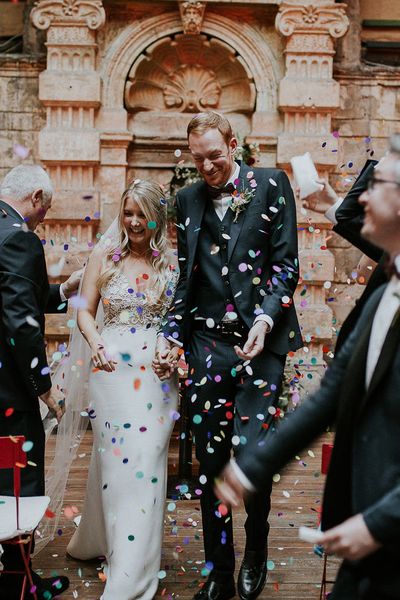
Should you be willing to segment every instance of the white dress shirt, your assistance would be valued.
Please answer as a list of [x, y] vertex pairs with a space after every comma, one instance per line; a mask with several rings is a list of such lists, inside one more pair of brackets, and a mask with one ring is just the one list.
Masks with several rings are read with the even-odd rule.
[[[387, 286], [379, 304], [374, 317], [369, 343], [367, 358], [365, 380], [367, 389], [369, 386], [381, 352], [386, 337], [396, 312], [400, 305], [400, 280], [395, 276], [393, 276]], [[395, 259], [396, 264], [400, 272], [400, 254]]]

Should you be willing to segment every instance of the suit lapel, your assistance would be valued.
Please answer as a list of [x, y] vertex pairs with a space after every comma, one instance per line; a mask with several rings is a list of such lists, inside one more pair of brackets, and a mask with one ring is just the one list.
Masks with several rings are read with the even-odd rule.
[[188, 276], [191, 273], [196, 253], [200, 230], [204, 214], [208, 199], [207, 187], [204, 181], [197, 190], [189, 211], [190, 223], [186, 226], [188, 257]]
[[360, 406], [363, 402], [366, 396], [365, 383], [366, 365], [368, 350], [374, 315], [381, 299], [383, 292], [378, 296], [368, 312], [368, 318], [364, 319], [365, 325], [357, 342], [354, 347], [341, 387], [339, 413], [338, 418], [345, 427], [350, 426], [353, 422], [353, 417], [359, 412]]
[[[246, 217], [249, 206], [247, 204], [243, 211], [239, 214], [236, 222], [232, 222], [230, 230], [230, 239], [228, 242], [228, 264], [230, 261], [240, 234], [242, 230]], [[242, 161], [240, 170], [239, 175], [240, 182], [238, 187], [240, 192], [247, 190], [253, 191], [250, 185], [250, 181], [247, 177], [247, 173], [251, 170]], [[257, 192], [256, 192], [255, 196], [250, 202], [254, 202]]]
[[364, 401], [360, 407], [360, 413], [368, 403], [374, 396], [374, 394], [389, 368], [395, 353], [398, 350], [400, 341], [400, 307], [399, 307], [394, 317], [390, 326], [374, 371], [366, 395], [365, 393]]
[[23, 223], [23, 217], [14, 209], [8, 204], [0, 200], [0, 219], [3, 215], [6, 216], [8, 215], [14, 218], [19, 222]]

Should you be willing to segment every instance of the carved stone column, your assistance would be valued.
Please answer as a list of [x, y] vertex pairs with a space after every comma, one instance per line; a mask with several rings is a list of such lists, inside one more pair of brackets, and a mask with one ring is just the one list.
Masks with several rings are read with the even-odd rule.
[[322, 0], [293, 0], [282, 3], [276, 19], [276, 29], [287, 38], [285, 53], [286, 75], [281, 81], [279, 92], [279, 108], [284, 114], [284, 133], [279, 137], [278, 150], [278, 162], [283, 165], [288, 164], [291, 157], [310, 149], [313, 153], [314, 161], [324, 167], [336, 164], [336, 157], [322, 149], [321, 143], [331, 130], [331, 115], [339, 106], [339, 83], [332, 78], [333, 71], [334, 41], [345, 34], [350, 24], [345, 13], [345, 5]]
[[[46, 108], [46, 125], [39, 135], [39, 158], [45, 165], [55, 187], [55, 195], [52, 209], [44, 224], [44, 236], [47, 242], [45, 248], [51, 245], [48, 263], [53, 263], [64, 256], [66, 260], [60, 262], [58, 269], [50, 266], [50, 273], [55, 279], [61, 278], [76, 267], [72, 259], [74, 254], [83, 258], [89, 249], [98, 227], [100, 216], [100, 201], [96, 178], [96, 169], [100, 160], [100, 135], [95, 122], [97, 111], [100, 105], [100, 77], [96, 70], [96, 32], [105, 22], [105, 14], [101, 0], [37, 0], [31, 12], [32, 23], [38, 28], [47, 31], [47, 68], [39, 76], [39, 98]], [[62, 334], [57, 319], [49, 319], [49, 334], [62, 338]]]
[[[333, 59], [335, 52], [335, 40], [346, 34], [349, 24], [345, 11], [346, 5], [327, 0], [288, 0], [281, 4], [276, 20], [276, 28], [286, 39], [285, 59], [286, 73], [280, 84], [279, 95], [279, 109], [284, 115], [284, 129], [278, 140], [277, 162], [290, 171], [290, 157], [309, 151], [322, 177], [337, 163], [337, 154], [323, 143], [331, 139], [331, 116], [339, 106], [339, 83], [333, 79]], [[303, 285], [299, 285], [298, 306], [305, 340], [309, 345], [308, 356], [304, 358], [310, 369], [309, 377], [314, 378], [313, 372], [322, 364], [322, 344], [332, 339], [332, 312], [325, 300], [334, 272], [334, 257], [326, 247], [329, 225], [325, 218], [317, 214], [307, 215], [299, 213], [300, 231], [299, 235], [301, 268]]]

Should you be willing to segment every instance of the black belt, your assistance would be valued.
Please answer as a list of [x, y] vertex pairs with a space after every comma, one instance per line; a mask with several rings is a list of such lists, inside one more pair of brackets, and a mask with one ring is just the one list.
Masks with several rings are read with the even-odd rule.
[[247, 326], [242, 323], [238, 321], [227, 322], [223, 321], [218, 324], [211, 327], [207, 326], [206, 320], [195, 319], [193, 323], [193, 330], [206, 332], [228, 337], [243, 337], [247, 334], [249, 330]]

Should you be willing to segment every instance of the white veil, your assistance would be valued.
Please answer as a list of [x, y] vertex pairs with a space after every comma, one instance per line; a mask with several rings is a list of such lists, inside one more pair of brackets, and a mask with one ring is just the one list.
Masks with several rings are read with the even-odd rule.
[[[71, 332], [68, 345], [52, 377], [53, 388], [56, 398], [65, 399], [65, 413], [58, 427], [56, 441], [54, 457], [46, 470], [46, 493], [50, 498], [49, 511], [38, 527], [35, 545], [35, 552], [39, 551], [50, 541], [55, 537], [63, 507], [65, 491], [70, 470], [86, 431], [90, 417], [87, 411], [88, 389], [88, 381], [91, 365], [91, 352], [89, 346], [81, 334], [77, 325], [77, 314], [80, 303], [82, 281], [74, 305], [74, 318], [75, 324]], [[118, 244], [118, 219], [116, 218], [101, 238], [96, 248], [100, 245], [106, 249], [113, 244]], [[96, 322], [100, 332], [103, 326], [104, 317], [103, 308], [100, 301], [96, 316]], [[55, 418], [50, 421], [47, 415], [44, 421], [47, 441], [56, 423]]]

